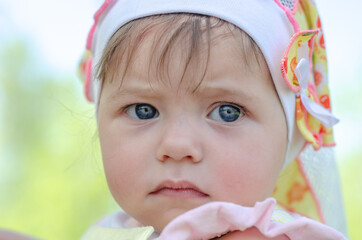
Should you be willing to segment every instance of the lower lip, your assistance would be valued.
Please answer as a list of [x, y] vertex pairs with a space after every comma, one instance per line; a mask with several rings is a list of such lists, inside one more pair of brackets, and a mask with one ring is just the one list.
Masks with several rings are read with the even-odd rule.
[[160, 195], [169, 197], [180, 198], [203, 198], [208, 197], [208, 195], [191, 188], [183, 188], [179, 189], [167, 188], [163, 188], [159, 190], [150, 194], [155, 195]]

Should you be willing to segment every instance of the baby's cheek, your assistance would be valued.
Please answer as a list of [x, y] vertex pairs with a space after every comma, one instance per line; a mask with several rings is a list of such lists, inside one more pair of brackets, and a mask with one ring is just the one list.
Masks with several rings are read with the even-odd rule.
[[108, 184], [109, 187], [112, 193], [116, 199], [122, 198], [122, 195], [126, 195], [126, 193], [128, 189], [124, 187], [130, 184], [131, 179], [128, 177], [128, 173], [121, 167], [116, 162], [112, 162], [112, 165], [110, 162], [109, 164], [105, 163], [105, 171]]
[[126, 151], [123, 147], [119, 146], [115, 146], [103, 159], [106, 177], [110, 188], [115, 197], [119, 197], [130, 194], [135, 190], [129, 186], [134, 186], [138, 183], [135, 178], [136, 173], [140, 172], [142, 167], [142, 162], [135, 158], [135, 156], [128, 151]]
[[229, 163], [222, 166], [220, 166], [215, 169], [216, 181], [217, 188], [214, 188], [219, 199], [216, 200], [233, 202], [245, 206], [254, 206], [256, 201], [262, 201], [270, 195], [270, 189], [269, 182], [271, 177], [268, 172], [263, 168], [260, 169], [258, 166], [248, 163], [244, 162], [240, 162], [239, 158], [233, 164], [229, 158]]

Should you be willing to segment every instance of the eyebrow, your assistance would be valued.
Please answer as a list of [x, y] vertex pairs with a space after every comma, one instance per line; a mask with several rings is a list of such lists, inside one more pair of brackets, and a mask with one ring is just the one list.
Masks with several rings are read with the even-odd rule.
[[[201, 86], [194, 91], [190, 90], [190, 95], [199, 98], [211, 98], [227, 96], [236, 97], [236, 96], [248, 101], [257, 97], [252, 92], [244, 90], [241, 86], [237, 90], [235, 86], [226, 87], [220, 84], [216, 84], [214, 85], [209, 85]], [[127, 87], [118, 87], [107, 99], [111, 101], [115, 101], [122, 96], [141, 96], [145, 98], [153, 98], [157, 96], [162, 96], [161, 92], [156, 89], [158, 88], [152, 88], [150, 84], [134, 84], [134, 82], [131, 86]]]
[[153, 88], [148, 85], [142, 84], [140, 84], [136, 86], [126, 87], [128, 88], [121, 87], [117, 87], [114, 91], [108, 98], [108, 100], [113, 101], [115, 101], [122, 96], [137, 96], [141, 95], [145, 97], [149, 97], [149, 98], [153, 97], [157, 95], [157, 93]]
[[254, 98], [255, 97], [253, 93], [251, 92], [247, 92], [246, 90], [242, 89], [238, 89], [230, 87], [218, 86], [206, 86], [200, 88], [195, 91], [195, 95], [205, 98], [211, 98], [221, 96], [226, 96], [228, 95], [233, 96], [237, 96], [242, 98], [245, 100], [250, 100]]

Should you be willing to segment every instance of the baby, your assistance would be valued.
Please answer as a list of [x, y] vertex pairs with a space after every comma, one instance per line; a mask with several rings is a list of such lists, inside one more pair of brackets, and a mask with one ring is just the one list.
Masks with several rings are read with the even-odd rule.
[[[330, 112], [326, 70], [325, 50], [322, 46], [320, 28], [314, 6], [309, 0], [298, 1], [258, 0], [106, 0], [95, 16], [95, 23], [88, 37], [86, 57], [83, 63], [87, 99], [95, 102], [103, 161], [108, 184], [114, 198], [124, 211], [107, 217], [87, 231], [82, 239], [145, 239], [158, 237], [162, 239], [267, 239], [345, 239], [342, 234], [329, 227], [311, 219], [288, 213], [286, 209], [294, 212], [291, 206], [275, 207], [276, 201], [271, 196], [277, 196], [280, 189], [277, 183], [292, 164], [306, 145], [312, 145], [315, 150], [333, 143], [331, 127], [338, 121]], [[277, 199], [281, 206], [284, 201]]]

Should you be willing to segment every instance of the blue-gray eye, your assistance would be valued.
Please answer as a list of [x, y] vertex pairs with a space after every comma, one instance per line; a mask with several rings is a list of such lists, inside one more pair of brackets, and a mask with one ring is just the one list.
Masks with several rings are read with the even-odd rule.
[[227, 104], [223, 105], [221, 105], [213, 109], [211, 113], [209, 115], [210, 118], [216, 121], [225, 122], [233, 122], [240, 118], [243, 114], [241, 109], [238, 107], [233, 105]]
[[158, 111], [152, 105], [146, 104], [134, 104], [130, 106], [129, 106], [126, 112], [129, 116], [135, 119], [147, 120], [150, 119], [154, 118], [158, 116]]

